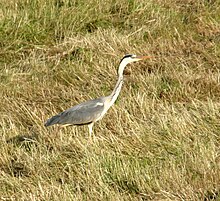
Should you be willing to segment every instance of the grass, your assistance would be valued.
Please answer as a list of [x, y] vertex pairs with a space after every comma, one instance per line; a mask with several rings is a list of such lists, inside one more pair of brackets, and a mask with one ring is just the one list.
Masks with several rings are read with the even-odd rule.
[[[9, 1], [4, 0], [0, 2], [0, 140], [0, 200], [165, 200], [220, 200], [220, 160], [219, 155], [220, 109], [220, 83], [219, 79], [220, 43], [220, 5], [219, 1], [210, 1], [200, 0], [196, 1], [152, 0], [148, 1], [138, 0], [120, 1], [116, 0], [100, 1], [36, 0], [32, 1], [24, 0]], [[117, 79], [117, 65], [122, 56], [127, 53], [134, 53], [140, 55], [153, 55], [155, 59], [130, 65], [125, 71], [125, 80], [121, 94], [116, 103], [102, 120], [95, 124], [94, 140], [90, 142], [87, 127], [70, 127], [66, 128], [52, 127], [46, 129], [43, 125], [46, 119], [59, 112], [82, 101], [110, 94]]]

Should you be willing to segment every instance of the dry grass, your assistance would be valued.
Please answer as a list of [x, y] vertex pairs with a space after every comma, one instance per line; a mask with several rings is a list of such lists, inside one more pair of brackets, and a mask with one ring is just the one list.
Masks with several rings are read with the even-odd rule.
[[[220, 3], [216, 1], [151, 0], [147, 2], [143, 0], [82, 1], [54, 0], [45, 1], [41, 0], [21, 0], [11, 1], [1, 0], [0, 5], [0, 123], [0, 199], [5, 200], [150, 200], [220, 200], [220, 159], [219, 155], [220, 109], [220, 78], [219, 74], [220, 52]], [[130, 65], [126, 70], [125, 81], [120, 98], [103, 119], [95, 125], [95, 139], [89, 142], [87, 127], [67, 128], [62, 129], [55, 127], [45, 129], [43, 124], [48, 117], [82, 101], [110, 93], [116, 81], [117, 66], [120, 59], [125, 53], [146, 54], [153, 55], [155, 59]]]

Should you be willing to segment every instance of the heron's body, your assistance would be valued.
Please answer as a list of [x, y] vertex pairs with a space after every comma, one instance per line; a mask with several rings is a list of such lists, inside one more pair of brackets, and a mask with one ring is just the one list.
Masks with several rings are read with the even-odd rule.
[[123, 82], [123, 72], [126, 65], [131, 62], [141, 60], [149, 57], [145, 56], [141, 57], [137, 57], [136, 55], [126, 55], [121, 61], [119, 66], [118, 73], [118, 80], [114, 89], [112, 93], [108, 96], [95, 99], [87, 101], [72, 107], [58, 114], [47, 120], [47, 121], [44, 126], [50, 126], [56, 124], [65, 125], [63, 126], [70, 125], [88, 125], [90, 134], [91, 135], [94, 122], [95, 122], [101, 119], [111, 106], [113, 105], [117, 98], [121, 90], [121, 89]]

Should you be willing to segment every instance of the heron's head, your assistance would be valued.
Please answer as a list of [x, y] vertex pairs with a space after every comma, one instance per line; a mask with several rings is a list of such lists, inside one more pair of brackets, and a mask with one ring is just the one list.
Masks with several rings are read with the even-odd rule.
[[121, 60], [120, 65], [118, 71], [119, 75], [122, 75], [124, 69], [126, 65], [133, 62], [142, 60], [152, 58], [151, 56], [139, 56], [132, 54], [128, 54], [124, 56]]
[[133, 62], [142, 60], [151, 58], [151, 56], [139, 56], [132, 54], [128, 54], [126, 55], [122, 58], [121, 62], [125, 62], [127, 64]]

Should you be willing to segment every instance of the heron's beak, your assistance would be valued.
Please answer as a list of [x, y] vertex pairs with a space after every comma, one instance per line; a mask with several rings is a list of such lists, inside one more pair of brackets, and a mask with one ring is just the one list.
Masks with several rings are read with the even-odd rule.
[[153, 57], [151, 56], [137, 56], [136, 58], [139, 60], [143, 60], [148, 59]]

